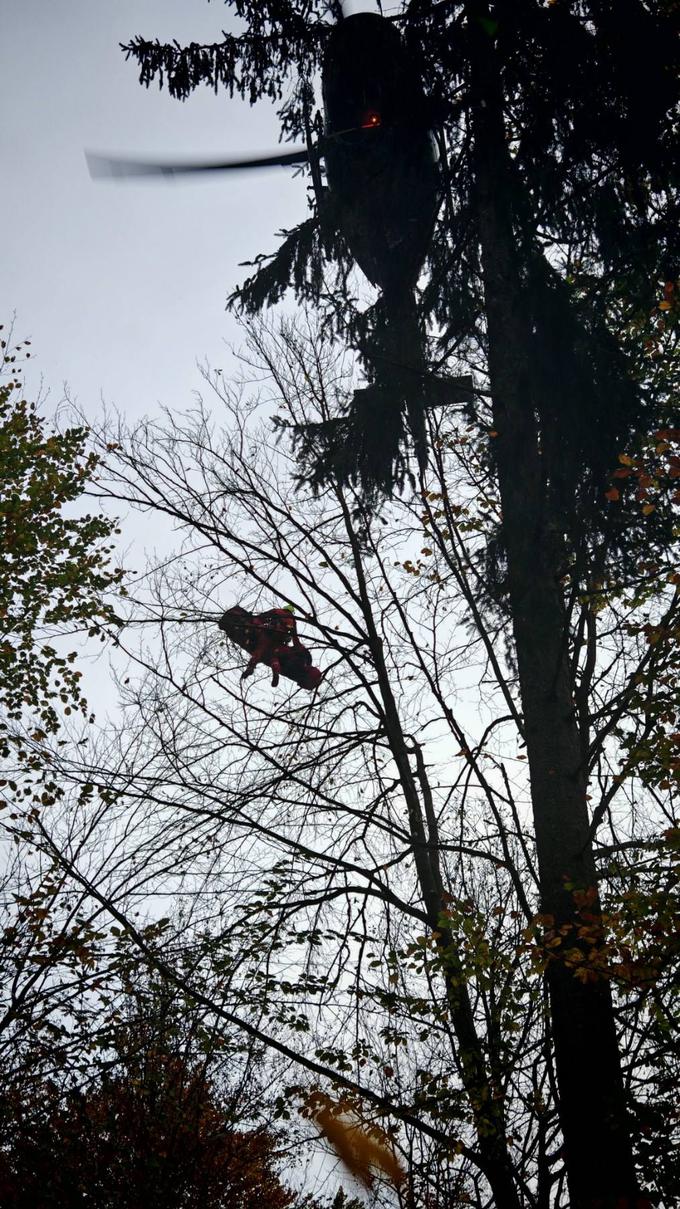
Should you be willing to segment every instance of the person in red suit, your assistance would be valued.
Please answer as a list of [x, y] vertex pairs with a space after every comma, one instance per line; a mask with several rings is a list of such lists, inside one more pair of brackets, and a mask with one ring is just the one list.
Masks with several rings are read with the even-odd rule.
[[311, 691], [317, 687], [323, 677], [321, 671], [312, 665], [311, 653], [302, 644], [297, 633], [296, 623], [291, 606], [255, 615], [238, 606], [234, 606], [223, 615], [218, 624], [230, 639], [249, 653], [250, 658], [241, 679], [251, 676], [258, 664], [262, 663], [272, 669], [272, 686], [277, 687], [280, 675], [292, 680], [301, 687]]

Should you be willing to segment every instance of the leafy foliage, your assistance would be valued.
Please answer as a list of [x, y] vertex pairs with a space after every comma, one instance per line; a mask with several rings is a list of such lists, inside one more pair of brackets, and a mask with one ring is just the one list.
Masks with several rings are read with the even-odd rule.
[[190, 1060], [157, 1039], [155, 1047], [133, 1032], [119, 1039], [119, 1051], [114, 1066], [88, 1086], [61, 1091], [55, 1083], [42, 1084], [28, 1094], [20, 1087], [0, 1099], [3, 1144], [0, 1150], [0, 1196], [6, 1209], [64, 1209], [77, 1206], [118, 1209], [134, 1204], [165, 1209], [197, 1209], [208, 1204], [227, 1209], [285, 1209], [299, 1202], [294, 1193], [283, 1186], [276, 1171], [274, 1138], [263, 1131], [242, 1131], [231, 1121], [229, 1109], [198, 1062]]
[[0, 500], [0, 699], [10, 721], [17, 722], [28, 709], [45, 733], [54, 733], [58, 727], [57, 702], [69, 713], [75, 708], [86, 714], [87, 707], [78, 684], [82, 674], [74, 668], [75, 653], [61, 655], [48, 636], [73, 627], [101, 637], [103, 625], [114, 620], [113, 608], [104, 601], [106, 592], [122, 583], [123, 571], [109, 567], [112, 545], [105, 544], [115, 531], [115, 523], [101, 515], [68, 515], [68, 505], [76, 503], [96, 473], [98, 459], [86, 450], [87, 432], [82, 428], [70, 428], [62, 433], [50, 430], [33, 405], [22, 398], [16, 367], [12, 366], [13, 379], [0, 387], [0, 477], [3, 485]]

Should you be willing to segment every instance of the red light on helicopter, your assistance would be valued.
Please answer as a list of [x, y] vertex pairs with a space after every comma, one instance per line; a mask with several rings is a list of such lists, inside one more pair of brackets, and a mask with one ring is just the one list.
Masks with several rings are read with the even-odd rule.
[[381, 115], [376, 110], [367, 110], [362, 116], [360, 127], [363, 129], [379, 127], [381, 124]]

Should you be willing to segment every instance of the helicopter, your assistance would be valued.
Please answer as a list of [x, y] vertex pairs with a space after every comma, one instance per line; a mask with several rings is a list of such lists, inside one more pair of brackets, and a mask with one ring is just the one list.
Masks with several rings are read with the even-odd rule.
[[[315, 143], [308, 124], [306, 145], [270, 155], [211, 162], [155, 162], [86, 155], [93, 178], [172, 177], [309, 163], [320, 213], [331, 214], [356, 264], [381, 293], [371, 343], [361, 350], [372, 380], [355, 394], [347, 416], [296, 432], [304, 460], [315, 462], [317, 484], [326, 481], [331, 471], [381, 493], [391, 488], [395, 464], [403, 466], [404, 417], [421, 467], [426, 456], [424, 409], [438, 403], [467, 401], [473, 396], [470, 376], [442, 379], [428, 373], [414, 290], [423, 266], [444, 192], [433, 129], [432, 108], [404, 39], [388, 17], [366, 12], [348, 16], [330, 30], [322, 64], [323, 129]], [[322, 188], [320, 161], [324, 161], [327, 189]]]

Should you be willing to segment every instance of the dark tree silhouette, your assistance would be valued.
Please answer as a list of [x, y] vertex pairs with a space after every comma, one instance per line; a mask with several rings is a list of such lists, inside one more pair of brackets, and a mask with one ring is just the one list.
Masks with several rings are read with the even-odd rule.
[[275, 1136], [261, 1128], [249, 1127], [241, 1104], [218, 1086], [211, 1072], [216, 1053], [201, 1054], [195, 1035], [197, 1022], [158, 979], [143, 992], [128, 996], [127, 1017], [112, 1032], [112, 1049], [100, 1055], [99, 1066], [82, 1085], [69, 1086], [66, 1068], [60, 1080], [15, 1084], [0, 1093], [0, 1200], [5, 1209], [124, 1209], [146, 1206], [150, 1209], [301, 1209], [315, 1209], [311, 1201], [286, 1188], [279, 1177]]

